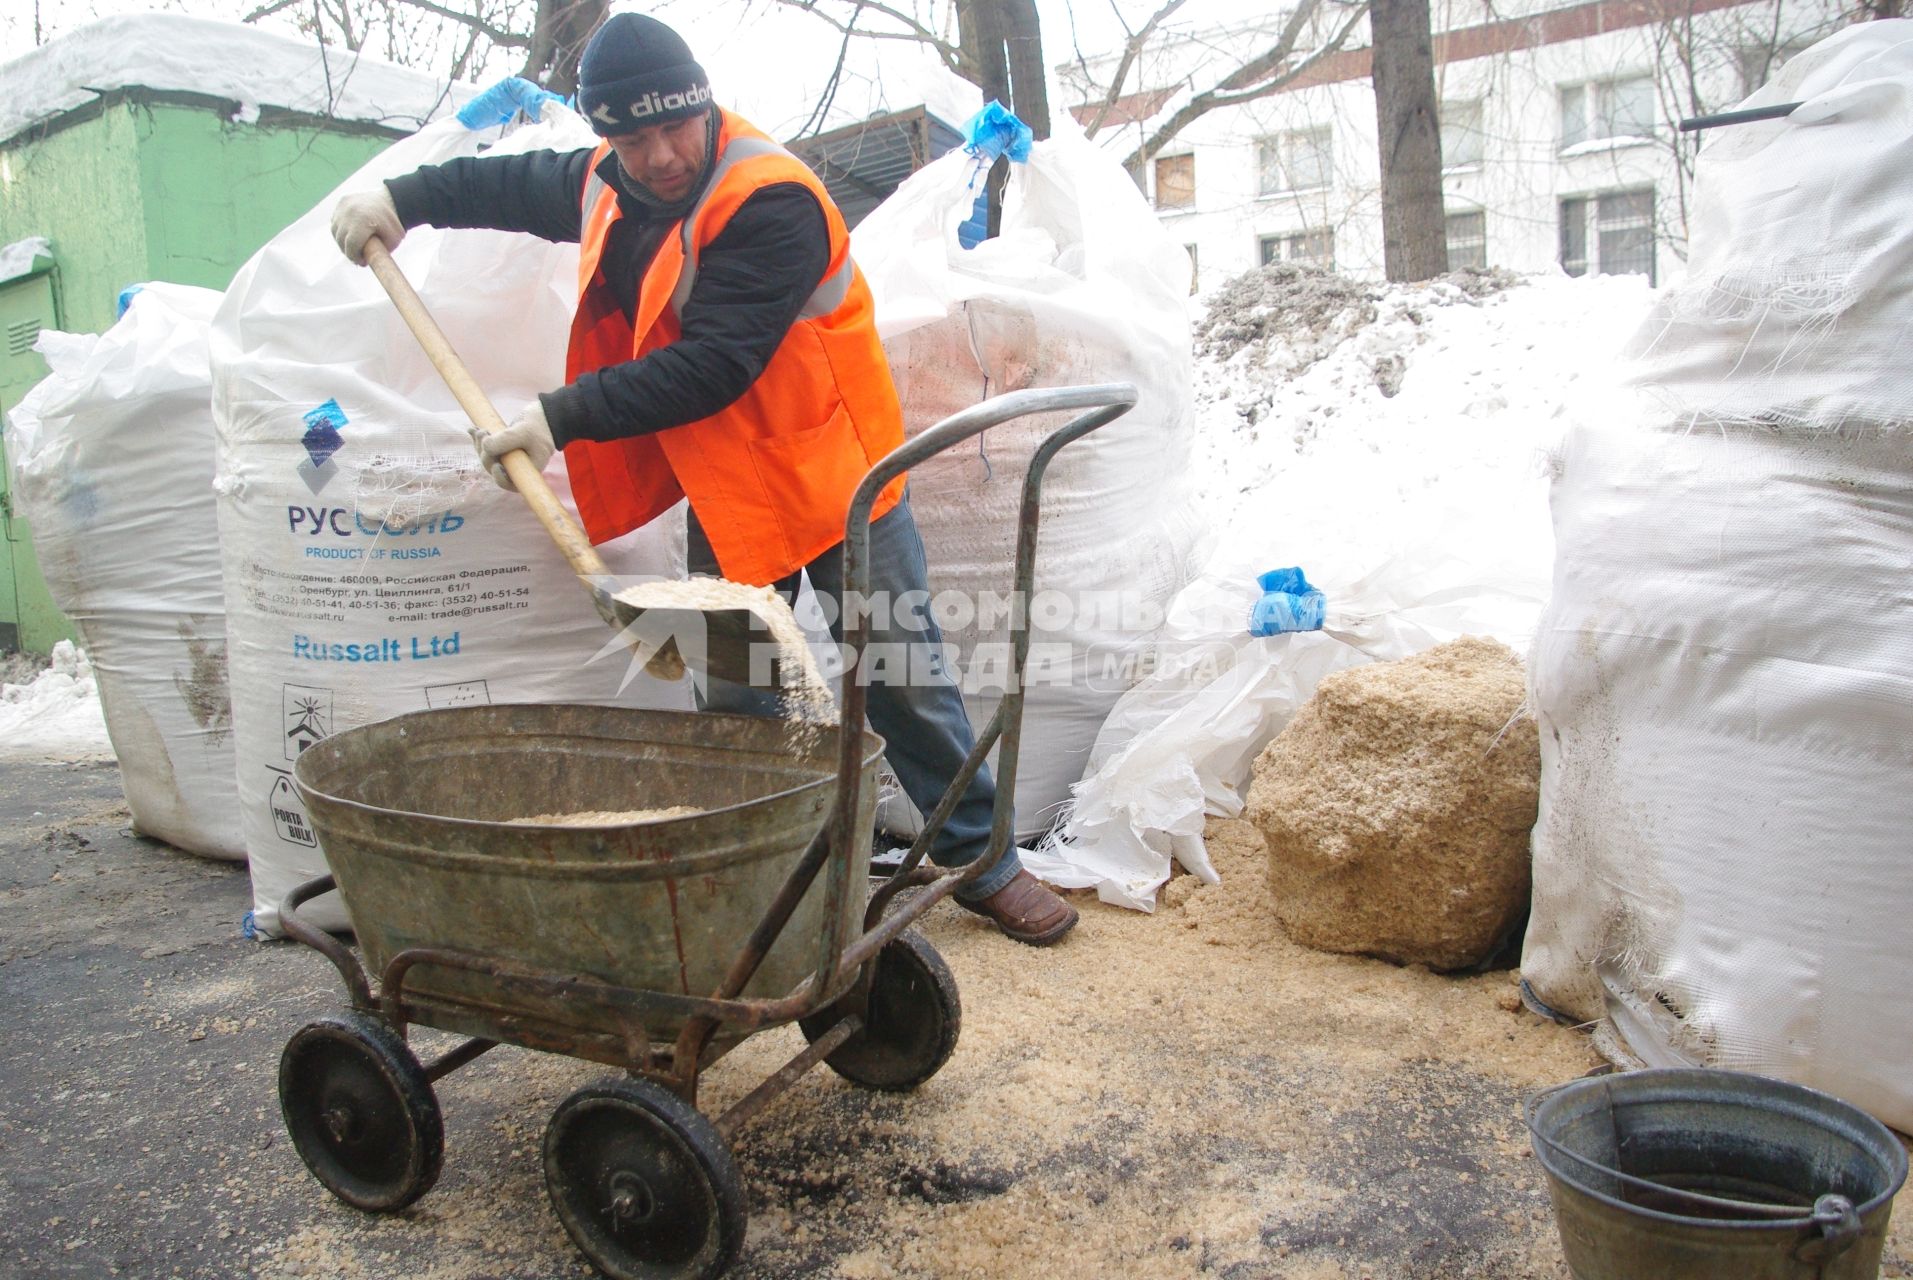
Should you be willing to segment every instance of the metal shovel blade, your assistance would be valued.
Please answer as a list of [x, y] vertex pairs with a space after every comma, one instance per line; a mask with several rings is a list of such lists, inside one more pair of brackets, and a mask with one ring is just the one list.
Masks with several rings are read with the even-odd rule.
[[[737, 608], [708, 610], [665, 606], [639, 607], [617, 597], [606, 585], [594, 582], [588, 585], [599, 613], [646, 664], [645, 671], [661, 678], [676, 678], [689, 670], [735, 683], [778, 688], [783, 675], [775, 644], [751, 610]], [[762, 648], [753, 680], [752, 644]]]

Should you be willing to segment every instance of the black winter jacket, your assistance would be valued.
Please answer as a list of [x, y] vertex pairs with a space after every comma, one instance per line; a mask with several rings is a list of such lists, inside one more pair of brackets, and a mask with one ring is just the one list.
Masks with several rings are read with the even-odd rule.
[[[735, 402], [762, 372], [828, 268], [829, 245], [826, 219], [813, 193], [797, 183], [769, 185], [750, 196], [699, 257], [698, 273], [682, 314], [680, 340], [638, 359], [580, 375], [573, 383], [540, 396], [558, 447], [575, 440], [605, 441], [642, 435], [708, 417]], [[556, 243], [581, 240], [580, 197], [593, 151], [536, 151], [507, 156], [462, 158], [387, 181], [402, 224], [527, 232]], [[598, 173], [617, 194], [623, 214], [608, 236], [601, 265], [606, 280], [628, 316], [634, 314], [640, 283], [664, 235], [677, 223], [633, 198], [621, 187], [615, 155], [605, 156]]]

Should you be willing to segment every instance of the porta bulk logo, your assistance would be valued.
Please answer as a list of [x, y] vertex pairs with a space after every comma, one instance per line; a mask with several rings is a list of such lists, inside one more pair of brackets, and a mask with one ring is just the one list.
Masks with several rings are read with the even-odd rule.
[[345, 443], [340, 430], [348, 421], [335, 399], [331, 399], [302, 416], [307, 428], [300, 440], [307, 454], [307, 460], [298, 464], [297, 471], [314, 494], [320, 493], [339, 471], [332, 459]]

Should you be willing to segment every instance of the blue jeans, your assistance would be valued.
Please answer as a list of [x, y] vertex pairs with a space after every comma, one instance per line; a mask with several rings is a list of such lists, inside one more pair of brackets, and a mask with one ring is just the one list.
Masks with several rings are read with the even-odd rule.
[[[866, 642], [907, 658], [907, 678], [872, 681], [868, 688], [867, 719], [886, 744], [886, 760], [909, 797], [926, 817], [935, 809], [975, 742], [957, 685], [938, 659], [943, 640], [930, 611], [926, 555], [906, 498], [870, 526], [870, 596], [890, 606], [872, 613]], [[996, 789], [987, 764], [979, 770], [930, 849], [929, 858], [942, 867], [966, 866], [988, 851]], [[840, 543], [805, 566], [814, 592], [824, 601], [832, 639], [842, 646], [843, 553]], [[774, 692], [712, 677], [699, 703], [703, 709], [763, 716], [780, 714]], [[996, 893], [1022, 870], [1013, 843], [990, 871], [962, 890], [961, 897], [973, 901]], [[688, 570], [693, 575], [719, 575], [716, 559], [694, 513], [688, 517]], [[801, 574], [794, 573], [772, 585], [787, 602], [794, 602]], [[911, 601], [908, 608], [894, 607], [902, 598]]]

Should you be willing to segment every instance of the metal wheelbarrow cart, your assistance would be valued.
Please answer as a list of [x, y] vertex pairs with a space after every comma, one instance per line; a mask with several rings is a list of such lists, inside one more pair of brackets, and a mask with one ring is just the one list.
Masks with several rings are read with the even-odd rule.
[[[994, 865], [1009, 845], [1029, 634], [1020, 611], [1013, 624], [1010, 686], [995, 715], [898, 868], [866, 897], [880, 739], [863, 727], [867, 688], [845, 678], [838, 726], [819, 726], [807, 744], [785, 719], [569, 705], [478, 706], [418, 712], [339, 733], [306, 750], [293, 774], [333, 873], [297, 887], [280, 908], [285, 932], [322, 953], [340, 970], [352, 1008], [303, 1026], [285, 1045], [278, 1078], [282, 1110], [293, 1143], [318, 1180], [345, 1202], [374, 1213], [400, 1210], [430, 1189], [440, 1170], [444, 1134], [432, 1083], [502, 1043], [598, 1061], [629, 1073], [576, 1091], [555, 1108], [542, 1143], [546, 1181], [554, 1211], [589, 1260], [617, 1280], [718, 1276], [736, 1258], [745, 1236], [748, 1198], [727, 1146], [741, 1127], [817, 1062], [870, 1089], [909, 1090], [934, 1076], [954, 1049], [960, 1025], [959, 991], [946, 965], [912, 924], [938, 902]], [[848, 507], [844, 548], [846, 590], [867, 594], [870, 510], [888, 480], [943, 449], [1024, 414], [1083, 410], [1037, 447], [1024, 477], [1013, 582], [1020, 601], [1032, 591], [1043, 472], [1061, 447], [1124, 414], [1137, 400], [1133, 386], [1016, 391], [959, 413], [902, 445], [867, 474]], [[700, 1073], [754, 1032], [796, 1021], [808, 1047], [714, 1119], [697, 1110]], [[992, 837], [984, 857], [962, 870], [924, 865], [925, 854], [992, 747], [1000, 747]], [[691, 806], [693, 815], [588, 828], [508, 822], [529, 813], [628, 812], [637, 796], [646, 807]], [[301, 905], [337, 887], [349, 911], [364, 958], [298, 915]], [[412, 1025], [469, 1037], [431, 1063], [421, 1063], [405, 1040]], [[868, 626], [854, 610], [843, 628], [849, 672], [859, 671]]]

